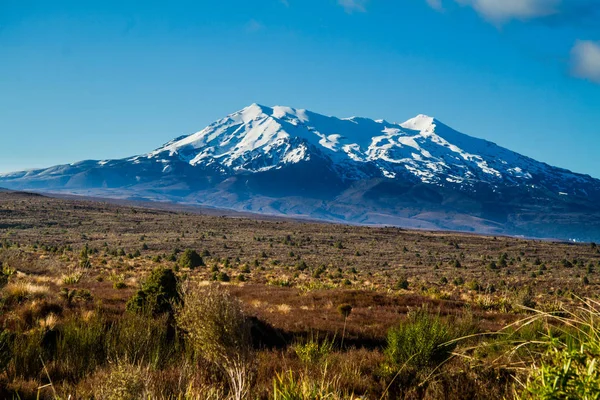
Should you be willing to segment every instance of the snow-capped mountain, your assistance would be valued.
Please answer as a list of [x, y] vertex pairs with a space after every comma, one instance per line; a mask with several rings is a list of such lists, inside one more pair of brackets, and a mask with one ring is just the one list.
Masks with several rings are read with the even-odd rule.
[[535, 184], [536, 178], [556, 183], [555, 190], [565, 192], [573, 189], [574, 182], [598, 184], [596, 180], [538, 162], [484, 140], [474, 138], [455, 131], [432, 117], [421, 115], [399, 124], [354, 117], [342, 119], [328, 117], [308, 111], [278, 106], [270, 108], [254, 104], [210, 125], [201, 131], [172, 141], [149, 154], [133, 159], [136, 161], [145, 157], [164, 163], [164, 172], [170, 171], [171, 160], [186, 162], [193, 166], [212, 166], [226, 173], [254, 173], [283, 168], [287, 165], [307, 161], [316, 156], [330, 159], [339, 176], [348, 181], [377, 177], [393, 178], [412, 176], [424, 183], [452, 183], [468, 186], [483, 182], [494, 185], [505, 184]]
[[[354, 117], [341, 119], [322, 115], [306, 110], [280, 106], [268, 107], [254, 104], [211, 124], [199, 132], [178, 138], [149, 153], [121, 160], [89, 161], [43, 169], [0, 175], [0, 183], [11, 188], [49, 190], [108, 196], [141, 198], [175, 201], [254, 211], [355, 222], [396, 224], [429, 228], [445, 228], [542, 236], [590, 238], [600, 236], [596, 218], [600, 215], [600, 180], [547, 165], [489, 142], [460, 133], [431, 117], [420, 115], [403, 123]], [[579, 222], [584, 214], [593, 216]]]

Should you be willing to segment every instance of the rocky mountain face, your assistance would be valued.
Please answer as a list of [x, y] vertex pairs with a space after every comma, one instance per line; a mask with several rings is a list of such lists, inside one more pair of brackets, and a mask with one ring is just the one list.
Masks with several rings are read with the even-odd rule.
[[505, 234], [591, 241], [600, 241], [600, 180], [547, 165], [489, 142], [460, 133], [431, 117], [420, 115], [401, 124], [355, 117], [342, 119], [287, 107], [267, 107], [254, 104], [213, 123], [199, 132], [178, 138], [149, 153], [120, 160], [87, 161], [41, 169], [0, 175], [0, 185], [12, 189], [70, 193], [141, 200], [179, 202], [271, 214], [313, 218], [340, 222], [395, 225], [414, 228], [462, 230], [490, 234]]

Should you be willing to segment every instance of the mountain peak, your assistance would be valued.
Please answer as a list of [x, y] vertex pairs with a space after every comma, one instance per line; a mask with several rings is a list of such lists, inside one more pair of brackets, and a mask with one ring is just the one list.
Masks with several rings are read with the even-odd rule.
[[438, 122], [435, 118], [424, 114], [420, 114], [415, 117], [408, 120], [399, 125], [404, 128], [417, 131], [424, 132], [433, 132]]
[[271, 108], [257, 103], [253, 103], [248, 106], [233, 114], [234, 115], [241, 115], [245, 122], [256, 118], [264, 114], [271, 115]]

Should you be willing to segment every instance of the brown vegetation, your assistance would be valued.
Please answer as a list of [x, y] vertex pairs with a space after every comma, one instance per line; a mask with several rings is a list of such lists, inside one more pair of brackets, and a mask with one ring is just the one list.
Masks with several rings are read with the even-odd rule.
[[[415, 327], [430, 333], [432, 346], [438, 349], [440, 340], [500, 329], [527, 314], [522, 306], [555, 312], [580, 297], [596, 297], [599, 289], [600, 257], [598, 246], [441, 232], [409, 231], [396, 228], [366, 227], [203, 215], [92, 202], [0, 193], [0, 372], [0, 397], [34, 398], [38, 395], [83, 398], [222, 398], [226, 396], [258, 398], [292, 398], [291, 393], [313, 399], [328, 393], [330, 398], [501, 398], [515, 391], [514, 371], [491, 363], [502, 353], [500, 342], [476, 355], [489, 363], [473, 365], [467, 357], [449, 357], [452, 349], [441, 353], [432, 350], [431, 357], [412, 356], [408, 348], [390, 350], [390, 343], [409, 343]], [[194, 293], [217, 291], [206, 297], [189, 297], [211, 312], [198, 316], [184, 306], [170, 307], [159, 294], [160, 306], [145, 314], [145, 296], [157, 296], [157, 288], [145, 282], [156, 268], [173, 271], [181, 285], [195, 288]], [[251, 334], [219, 342], [207, 322], [220, 315], [232, 315], [232, 327]], [[458, 345], [463, 350], [488, 339], [476, 337]], [[126, 306], [136, 295], [139, 307]], [[213, 297], [222, 302], [203, 304]], [[424, 310], [428, 317], [414, 317]]]

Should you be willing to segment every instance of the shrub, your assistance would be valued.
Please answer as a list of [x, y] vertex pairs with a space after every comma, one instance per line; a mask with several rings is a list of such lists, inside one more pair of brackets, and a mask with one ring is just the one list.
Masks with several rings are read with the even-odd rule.
[[390, 363], [397, 367], [408, 365], [417, 368], [431, 367], [446, 360], [455, 346], [447, 343], [454, 337], [449, 328], [440, 318], [439, 315], [431, 315], [425, 307], [410, 312], [406, 321], [401, 322], [399, 326], [388, 331], [385, 353]]
[[95, 390], [95, 398], [106, 400], [132, 400], [150, 398], [147, 388], [149, 385], [149, 370], [124, 362], [119, 361], [111, 367], [103, 378], [100, 385]]
[[81, 271], [74, 271], [74, 272], [62, 276], [62, 283], [66, 285], [71, 285], [79, 283], [79, 282], [83, 276], [83, 272]]
[[304, 363], [310, 364], [311, 363], [317, 363], [327, 358], [333, 349], [333, 341], [328, 340], [326, 339], [320, 342], [317, 338], [311, 336], [306, 342], [294, 345], [294, 350], [299, 359]]
[[205, 265], [205, 264], [202, 258], [196, 251], [191, 249], [187, 249], [180, 257], [178, 263], [180, 267], [193, 269]]
[[481, 290], [481, 285], [475, 280], [468, 282], [466, 286], [469, 290], [476, 291], [478, 291], [477, 292]]
[[123, 281], [119, 281], [121, 280], [114, 282], [113, 287], [116, 289], [123, 289], [127, 288], [127, 284]]
[[44, 330], [38, 328], [30, 331], [25, 334], [16, 334], [7, 344], [11, 346], [7, 350], [10, 357], [8, 370], [12, 376], [21, 378], [38, 377], [43, 368], [40, 361], [40, 355], [47, 360], [47, 354], [43, 350], [42, 344], [44, 337]]
[[127, 309], [131, 311], [138, 312], [142, 311], [157, 314], [168, 312], [172, 312], [172, 304], [180, 302], [179, 288], [178, 280], [172, 269], [160, 267], [153, 270], [149, 276], [142, 285], [142, 288], [127, 302]]
[[217, 280], [221, 282], [229, 282], [230, 280], [230, 278], [228, 274], [224, 272], [220, 272], [217, 276]]
[[397, 290], [401, 290], [400, 289], [404, 290], [408, 290], [409, 286], [409, 283], [407, 279], [399, 279], [401, 280], [397, 281], [394, 288]]
[[517, 307], [534, 308], [536, 305], [534, 298], [533, 290], [529, 287], [525, 287], [520, 291], [517, 294], [515, 301]]
[[5, 273], [3, 265], [1, 261], [0, 262], [0, 289], [4, 287], [8, 282], [9, 278], [9, 274]]
[[213, 363], [223, 370], [228, 379], [232, 398], [239, 400], [245, 398], [249, 392], [253, 356], [250, 330], [251, 326], [241, 307], [241, 303], [218, 285], [203, 288], [196, 286], [188, 288], [183, 300], [183, 304], [176, 313], [176, 320], [178, 324], [187, 334], [190, 343], [198, 355]]

